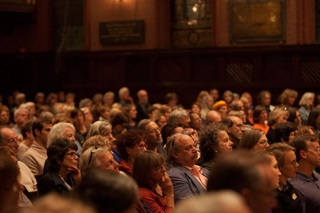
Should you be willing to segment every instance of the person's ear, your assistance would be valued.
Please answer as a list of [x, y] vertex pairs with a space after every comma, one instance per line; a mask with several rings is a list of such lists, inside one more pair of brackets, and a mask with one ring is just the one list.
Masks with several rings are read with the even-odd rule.
[[35, 133], [37, 136], [40, 135], [40, 131], [37, 129], [35, 129]]
[[302, 150], [300, 150], [299, 154], [302, 159], [306, 159], [307, 157], [306, 151]]

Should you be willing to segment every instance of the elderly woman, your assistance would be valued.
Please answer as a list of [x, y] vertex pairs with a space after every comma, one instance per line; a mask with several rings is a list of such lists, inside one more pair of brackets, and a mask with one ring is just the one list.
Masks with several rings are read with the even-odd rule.
[[227, 128], [224, 124], [220, 123], [215, 123], [211, 125], [209, 125], [204, 127], [200, 133], [199, 142], [200, 140], [200, 147], [201, 157], [199, 161], [198, 162], [199, 165], [210, 170], [216, 156], [226, 152], [228, 152], [232, 150], [233, 144], [230, 140], [228, 135], [227, 132]]
[[78, 166], [78, 156], [76, 152], [77, 148], [76, 144], [70, 140], [64, 139], [58, 139], [51, 144], [47, 150], [48, 160], [48, 170], [38, 182], [38, 192], [39, 196], [47, 194], [50, 192], [55, 192], [65, 197], [69, 195], [70, 190], [74, 187], [74, 185], [80, 182], [81, 178], [80, 171], [77, 166]]
[[278, 107], [269, 113], [268, 121], [269, 129], [267, 135], [266, 133], [269, 142], [272, 143], [276, 142], [274, 138], [274, 129], [277, 124], [283, 123], [287, 122], [287, 119], [289, 115], [289, 113], [287, 110], [287, 108], [278, 108]]
[[314, 108], [314, 104], [315, 94], [311, 92], [307, 92], [305, 93], [304, 93], [299, 102], [299, 106], [300, 106], [299, 110], [301, 117], [302, 121], [302, 125], [307, 125], [307, 122], [309, 114], [313, 109]]
[[130, 176], [132, 176], [132, 169], [134, 161], [137, 155], [142, 151], [146, 150], [146, 144], [143, 138], [141, 133], [134, 130], [129, 130], [124, 133], [119, 136], [119, 137], [116, 141], [117, 148], [122, 158], [119, 163], [119, 170], [124, 172], [125, 173]]
[[213, 106], [213, 110], [214, 110], [218, 111], [221, 116], [222, 119], [226, 117], [228, 113], [228, 106], [226, 102], [224, 101], [220, 101], [216, 102]]
[[95, 168], [99, 168], [112, 171], [118, 173], [119, 173], [118, 164], [113, 158], [113, 154], [108, 146], [100, 146], [102, 147], [96, 146], [92, 146], [83, 152], [80, 158], [79, 166], [81, 173], [83, 177], [90, 169]]
[[299, 213], [304, 212], [300, 207], [305, 206], [305, 202], [299, 196], [293, 187], [288, 180], [290, 178], [294, 178], [296, 175], [298, 165], [296, 158], [295, 151], [294, 147], [284, 143], [276, 143], [268, 147], [266, 151], [273, 153], [278, 163], [278, 166], [281, 173], [279, 181], [279, 186], [277, 192], [278, 207], [271, 212], [276, 212], [291, 213]]
[[256, 129], [251, 129], [253, 130], [245, 131], [241, 140], [240, 139], [240, 143], [239, 148], [244, 149], [255, 151], [264, 151], [269, 145], [268, 140], [265, 133], [263, 131]]
[[174, 196], [172, 183], [166, 171], [164, 164], [164, 160], [163, 156], [153, 151], [148, 150], [139, 153], [134, 161], [133, 170], [132, 176], [138, 184], [140, 197], [141, 197], [152, 212], [164, 213], [168, 213], [173, 211], [174, 205]]

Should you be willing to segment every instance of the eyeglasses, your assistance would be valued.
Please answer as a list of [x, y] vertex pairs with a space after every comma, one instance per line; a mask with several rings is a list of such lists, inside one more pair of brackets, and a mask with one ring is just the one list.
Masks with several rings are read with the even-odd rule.
[[70, 152], [72, 153], [68, 153], [64, 154], [67, 155], [74, 159], [77, 157], [79, 157], [76, 152]]
[[284, 163], [284, 165], [289, 165], [289, 164], [295, 167], [298, 163], [297, 163], [296, 159], [294, 160], [293, 161], [288, 163]]
[[90, 166], [93, 154], [97, 151], [98, 147], [96, 146], [92, 148], [90, 154], [89, 160], [88, 163], [88, 168]]
[[143, 149], [147, 148], [147, 146], [144, 142], [144, 144], [139, 144], [135, 146], [139, 149]]
[[17, 138], [12, 138], [7, 140], [9, 141], [7, 142], [8, 144], [19, 143], [19, 139]]

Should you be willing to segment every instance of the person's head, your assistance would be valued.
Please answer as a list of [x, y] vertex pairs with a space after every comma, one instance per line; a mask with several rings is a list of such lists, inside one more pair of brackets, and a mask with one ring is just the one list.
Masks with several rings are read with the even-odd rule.
[[216, 111], [221, 115], [221, 119], [224, 119], [227, 115], [228, 111], [227, 104], [225, 101], [219, 101], [215, 103], [214, 104], [212, 108], [212, 109]]
[[190, 121], [190, 126], [194, 129], [198, 131], [202, 128], [202, 121], [201, 117], [199, 113], [191, 113], [190, 115], [191, 123]]
[[270, 175], [271, 185], [270, 187], [273, 189], [277, 189], [279, 187], [280, 183], [280, 177], [281, 173], [279, 169], [277, 160], [273, 153], [272, 152], [264, 151], [263, 151], [259, 153], [266, 155], [270, 160], [270, 165], [271, 171]]
[[24, 123], [29, 120], [29, 113], [27, 109], [21, 108], [19, 108], [15, 110], [14, 115], [14, 121], [18, 126], [22, 126], [23, 124]]
[[89, 171], [82, 179], [81, 183], [75, 187], [74, 194], [80, 201], [87, 205], [91, 206], [95, 209], [97, 213], [116, 213], [135, 212], [135, 205], [138, 200], [138, 194], [136, 185], [132, 179], [127, 177], [124, 175], [109, 171], [97, 168]]
[[320, 165], [320, 153], [319, 138], [315, 135], [307, 134], [303, 134], [301, 135], [297, 135], [294, 140], [289, 144], [294, 147], [297, 160], [297, 162], [301, 165], [299, 166], [303, 166], [302, 163], [310, 166], [314, 168], [319, 167]]
[[230, 138], [230, 139], [234, 144], [234, 145], [238, 146], [241, 139], [243, 135], [244, 131], [244, 129], [243, 120], [238, 117], [234, 116], [228, 116], [222, 120], [222, 124], [223, 122], [227, 127], [227, 132]]
[[253, 119], [254, 123], [264, 124], [267, 120], [268, 119], [268, 115], [266, 107], [263, 105], [258, 105], [254, 108], [253, 113]]
[[76, 108], [72, 110], [70, 114], [70, 116], [73, 120], [73, 122], [75, 126], [76, 127], [78, 128], [79, 126], [84, 125], [85, 119], [85, 117], [84, 112], [77, 108]]
[[256, 129], [251, 129], [253, 130], [245, 131], [243, 135], [243, 136], [240, 141], [240, 148], [249, 150], [256, 151], [266, 150], [266, 149], [269, 145], [268, 140], [264, 132], [260, 130]]
[[195, 165], [198, 159], [198, 154], [196, 146], [197, 143], [188, 135], [179, 133], [176, 133], [168, 139], [166, 148], [167, 150], [167, 165], [171, 165], [175, 162], [185, 166], [192, 167]]
[[313, 107], [315, 96], [315, 94], [311, 92], [307, 92], [303, 94], [299, 102], [299, 106]]
[[189, 112], [184, 109], [180, 109], [180, 108], [171, 112], [170, 117], [169, 115], [168, 123], [174, 125], [178, 124], [183, 126], [186, 127], [190, 126], [190, 117]]
[[61, 122], [52, 126], [52, 127], [50, 131], [48, 139], [47, 146], [48, 148], [50, 145], [50, 144], [59, 139], [67, 139], [73, 142], [75, 141], [75, 130], [74, 126], [70, 123], [65, 122]]
[[288, 88], [284, 90], [280, 95], [278, 99], [278, 101], [281, 105], [289, 107], [294, 105], [295, 100], [297, 99], [298, 93], [297, 91], [290, 89], [289, 90]]
[[286, 108], [280, 108], [277, 107], [269, 113], [268, 120], [268, 125], [271, 127], [273, 127], [278, 124], [287, 122], [287, 117], [288, 119], [289, 114]]
[[74, 105], [75, 98], [75, 94], [71, 92], [70, 92], [66, 94], [66, 103], [72, 105]]
[[211, 89], [210, 89], [209, 93], [213, 99], [213, 102], [216, 102], [217, 101], [219, 97], [219, 93], [218, 89], [214, 88], [213, 88]]
[[159, 184], [162, 180], [163, 176], [166, 171], [166, 169], [164, 165], [164, 160], [163, 156], [156, 152], [149, 150], [145, 150], [147, 151], [140, 152], [136, 157], [134, 162], [133, 167], [132, 177], [134, 178], [138, 185], [138, 187], [147, 188], [155, 188], [157, 184]]
[[146, 90], [140, 90], [137, 92], [138, 102], [141, 104], [147, 104], [148, 102], [148, 94]]
[[8, 125], [8, 124], [10, 120], [10, 113], [8, 107], [4, 105], [1, 105], [0, 108], [0, 125]]
[[22, 125], [21, 129], [21, 133], [24, 139], [28, 139], [33, 141], [34, 139], [32, 128], [33, 123], [34, 121], [32, 120], [30, 120], [26, 122]]
[[130, 160], [134, 160], [137, 154], [142, 151], [146, 150], [146, 144], [143, 137], [142, 133], [137, 131], [131, 130], [129, 130], [119, 136], [116, 141], [117, 149], [119, 152], [122, 158], [126, 161]]
[[86, 124], [91, 124], [93, 120], [93, 116], [91, 112], [91, 109], [87, 107], [83, 107], [79, 109], [83, 112], [84, 116], [84, 120]]
[[315, 129], [311, 126], [299, 126], [297, 132], [296, 136], [297, 135], [306, 134], [315, 134]]
[[214, 123], [220, 122], [222, 120], [221, 115], [218, 111], [214, 110], [211, 110], [207, 113], [206, 118], [206, 125], [208, 125]]
[[114, 102], [114, 98], [115, 94], [111, 91], [107, 92], [106, 92], [103, 97], [103, 103], [108, 106], [111, 107]]
[[[116, 133], [120, 134], [123, 131], [127, 128], [128, 124], [128, 119], [124, 113], [120, 112], [116, 114], [112, 118], [110, 122], [113, 128], [113, 132]], [[115, 136], [117, 137], [116, 134]]]
[[242, 110], [246, 109], [244, 107], [244, 102], [243, 104], [242, 100], [238, 99], [240, 100], [235, 100], [231, 102], [230, 106], [232, 109], [233, 110], [240, 111], [238, 110]]
[[45, 147], [47, 147], [47, 143], [49, 135], [49, 133], [52, 127], [52, 122], [51, 122], [47, 120], [36, 119], [33, 123], [32, 126], [32, 132], [35, 139], [39, 144]]
[[230, 190], [222, 190], [218, 192], [211, 192], [195, 197], [185, 200], [180, 201], [177, 205], [174, 211], [176, 213], [253, 213], [244, 202], [240, 195]]
[[136, 119], [137, 115], [137, 110], [135, 105], [133, 104], [128, 104], [124, 106], [122, 110], [123, 110], [124, 114], [128, 117], [129, 120], [133, 120]]
[[286, 123], [281, 123], [276, 125], [274, 129], [274, 134], [273, 132], [274, 137], [274, 141], [276, 142], [280, 142], [291, 143], [292, 141], [295, 137], [297, 132], [297, 128], [293, 123], [289, 122], [284, 122]]
[[118, 92], [119, 98], [119, 99], [123, 101], [127, 101], [130, 95], [130, 92], [128, 87], [124, 87], [120, 88]]
[[308, 117], [307, 124], [307, 125], [311, 126], [316, 130], [320, 130], [320, 110], [314, 110], [310, 112]]
[[234, 98], [233, 99], [233, 94], [230, 90], [226, 90], [223, 94], [223, 99], [227, 104], [231, 104], [231, 102], [232, 102]]
[[145, 141], [147, 144], [147, 146], [151, 146], [152, 147], [157, 146], [157, 145], [162, 143], [163, 142], [161, 134], [161, 130], [157, 124], [155, 122], [148, 119], [144, 119], [140, 121], [137, 128], [145, 133]]
[[105, 137], [101, 135], [96, 135], [89, 137], [84, 143], [82, 147], [82, 153], [83, 153], [89, 148], [93, 146], [100, 147], [108, 147], [110, 151], [112, 149], [113, 143]]
[[0, 190], [0, 212], [5, 212], [17, 207], [18, 202], [21, 190], [21, 186], [18, 179], [19, 179], [19, 169], [16, 162], [12, 159], [10, 155], [6, 153], [1, 153], [0, 156], [0, 181], [1, 185]]
[[81, 175], [84, 176], [90, 169], [95, 168], [100, 168], [105, 170], [109, 170], [114, 172], [119, 173], [118, 164], [114, 159], [113, 154], [108, 146], [100, 146], [102, 147], [95, 146], [91, 146], [83, 152], [80, 157], [79, 166], [80, 172], [81, 170]]
[[98, 93], [94, 94], [94, 95], [92, 99], [92, 103], [97, 106], [97, 105], [101, 105], [103, 102], [103, 95], [101, 93]]
[[171, 108], [176, 106], [178, 102], [179, 99], [177, 94], [173, 92], [170, 92], [166, 94], [165, 97], [165, 102], [170, 108], [171, 106]]
[[277, 160], [279, 169], [281, 173], [280, 180], [281, 184], [285, 185], [288, 178], [293, 178], [296, 176], [297, 168], [299, 165], [297, 162], [295, 152], [295, 148], [285, 143], [275, 143], [271, 145], [267, 148], [267, 152], [272, 152], [276, 159]]
[[200, 141], [200, 149], [201, 155], [204, 161], [208, 161], [212, 160], [218, 155], [222, 153], [227, 152], [232, 150], [233, 143], [231, 142], [227, 133], [227, 128], [224, 124], [220, 123], [215, 123], [210, 125], [206, 125], [200, 132], [199, 143]]
[[151, 120], [155, 122], [159, 127], [161, 130], [162, 128], [167, 122], [167, 118], [161, 113], [159, 112], [161, 111], [156, 111], [158, 112], [154, 114], [151, 118]]
[[58, 139], [54, 141], [50, 145], [47, 150], [47, 154], [48, 158], [47, 157], [49, 171], [56, 172], [58, 172], [62, 167], [65, 168], [70, 167], [68, 166], [73, 166], [77, 167], [78, 163], [78, 155], [76, 154], [77, 148], [78, 150], [77, 145], [73, 142], [66, 139]]
[[35, 99], [35, 103], [38, 104], [42, 105], [45, 104], [45, 94], [42, 92], [38, 92], [37, 94], [36, 92]]
[[92, 136], [96, 135], [100, 135], [104, 136], [109, 140], [112, 142], [116, 140], [115, 139], [112, 134], [112, 124], [107, 121], [96, 121], [91, 125], [87, 134], [87, 139], [91, 137]]
[[264, 90], [260, 92], [257, 97], [257, 104], [259, 105], [270, 106], [271, 100], [271, 94], [268, 90]]
[[201, 104], [197, 102], [193, 102], [191, 105], [191, 112], [194, 113], [200, 113], [201, 109]]
[[164, 126], [161, 131], [162, 138], [163, 140], [163, 144], [166, 144], [167, 143], [167, 139], [171, 136], [177, 133], [180, 133], [184, 130], [182, 126], [176, 125], [167, 124], [165, 125]]
[[11, 128], [5, 127], [0, 127], [0, 146], [7, 146], [11, 148], [16, 154], [17, 156], [18, 152], [19, 142], [18, 136]]
[[222, 155], [217, 158], [212, 168], [208, 179], [207, 188], [208, 192], [223, 190], [233, 190], [241, 195], [246, 203], [253, 212], [268, 213], [276, 206], [276, 201], [273, 195], [274, 190], [273, 186], [274, 178], [274, 172], [270, 165], [271, 165], [271, 159], [265, 154], [243, 150], [238, 150], [229, 153], [228, 155]]
[[82, 99], [79, 103], [79, 107], [80, 109], [86, 107], [89, 109], [90, 112], [92, 108], [92, 100], [88, 98], [86, 98]]
[[298, 127], [302, 125], [302, 121], [300, 113], [298, 109], [294, 107], [288, 107], [288, 109], [287, 109], [289, 113], [289, 115], [287, 119], [288, 122], [292, 122], [293, 123]]

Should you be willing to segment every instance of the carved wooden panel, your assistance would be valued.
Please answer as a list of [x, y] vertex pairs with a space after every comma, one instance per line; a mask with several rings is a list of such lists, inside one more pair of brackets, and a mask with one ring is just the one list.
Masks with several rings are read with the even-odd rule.
[[173, 57], [169, 58], [159, 58], [157, 64], [157, 78], [160, 82], [175, 81], [185, 81], [190, 80], [189, 77], [189, 68], [188, 59], [184, 57]]

